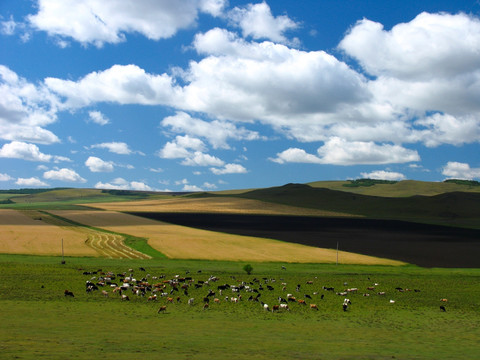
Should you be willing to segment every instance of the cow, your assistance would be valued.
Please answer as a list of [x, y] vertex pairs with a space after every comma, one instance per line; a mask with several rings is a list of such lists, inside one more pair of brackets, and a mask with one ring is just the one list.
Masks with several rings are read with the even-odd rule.
[[272, 312], [278, 311], [280, 307], [278, 306], [280, 305], [273, 305], [272, 310]]
[[205, 303], [203, 306], [203, 310], [205, 310], [209, 308], [209, 303]]
[[121, 300], [124, 301], [129, 301], [130, 300], [128, 296], [126, 295], [121, 295]]
[[287, 304], [283, 303], [279, 305], [280, 309], [281, 309], [285, 310], [290, 311], [290, 309]]
[[64, 292], [64, 296], [74, 297], [74, 296], [73, 292], [69, 291], [70, 290], [65, 290]]
[[441, 304], [440, 309], [441, 311], [446, 312], [446, 308], [442, 305]]
[[166, 305], [162, 305], [164, 306], [161, 306], [157, 312], [158, 313], [163, 312], [165, 313], [167, 308]]
[[316, 304], [310, 304], [310, 309], [314, 309], [318, 311], [318, 308]]
[[188, 305], [191, 305], [191, 307], [194, 303], [194, 298], [190, 298], [188, 301]]

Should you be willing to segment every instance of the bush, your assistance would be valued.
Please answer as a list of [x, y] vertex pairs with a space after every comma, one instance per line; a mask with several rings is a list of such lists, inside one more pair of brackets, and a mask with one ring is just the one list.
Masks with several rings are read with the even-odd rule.
[[249, 264], [248, 264], [244, 266], [243, 269], [249, 276], [253, 270], [253, 267]]

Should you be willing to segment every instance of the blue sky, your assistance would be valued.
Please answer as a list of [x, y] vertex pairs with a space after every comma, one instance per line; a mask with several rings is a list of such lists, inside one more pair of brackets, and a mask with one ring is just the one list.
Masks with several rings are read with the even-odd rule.
[[112, 0], [3, 0], [0, 4], [0, 188], [75, 187], [170, 191], [220, 190], [275, 186], [293, 182], [302, 183], [319, 180], [374, 179], [441, 181], [449, 178], [480, 179], [480, 3], [476, 1], [273, 1], [259, 2], [212, 0], [125, 0], [120, 2]]

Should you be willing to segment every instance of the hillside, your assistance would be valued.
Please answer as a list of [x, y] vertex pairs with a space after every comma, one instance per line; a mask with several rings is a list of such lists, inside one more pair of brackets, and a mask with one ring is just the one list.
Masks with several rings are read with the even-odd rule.
[[288, 184], [284, 186], [255, 190], [232, 196], [271, 202], [287, 205], [295, 204], [296, 206], [350, 214], [354, 215], [380, 219], [394, 219], [417, 222], [422, 222], [465, 227], [480, 228], [480, 193], [452, 192], [431, 196], [389, 197], [371, 196], [342, 191], [331, 190], [324, 188], [317, 188], [302, 184]]

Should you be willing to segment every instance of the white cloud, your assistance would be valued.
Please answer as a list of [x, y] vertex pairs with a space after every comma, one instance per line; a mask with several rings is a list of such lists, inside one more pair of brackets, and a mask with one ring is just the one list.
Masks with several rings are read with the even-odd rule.
[[442, 174], [451, 178], [462, 179], [466, 179], [471, 180], [475, 178], [480, 178], [480, 168], [471, 168], [469, 164], [465, 163], [455, 162], [449, 162], [443, 167]]
[[384, 180], [397, 181], [405, 180], [405, 175], [397, 172], [386, 171], [382, 170], [377, 170], [379, 171], [375, 171], [368, 173], [361, 173], [361, 176], [364, 178], [380, 180]]
[[288, 30], [296, 29], [299, 25], [285, 15], [274, 17], [269, 6], [266, 2], [255, 4], [249, 4], [243, 8], [236, 7], [231, 11], [229, 12], [228, 17], [242, 29], [243, 36], [246, 37], [250, 36], [254, 39], [267, 39], [281, 43], [287, 43], [288, 41], [284, 34]]
[[42, 187], [49, 186], [48, 184], [35, 177], [30, 177], [32, 178], [18, 178], [16, 182], [14, 183], [20, 186], [33, 187]]
[[228, 0], [200, 0], [199, 4], [201, 11], [212, 15], [216, 17], [221, 16], [225, 8], [228, 4]]
[[110, 124], [110, 120], [103, 114], [99, 111], [89, 111], [89, 117], [90, 121], [91, 121], [102, 126], [109, 124]]
[[348, 142], [340, 138], [335, 137], [330, 139], [321, 147], [317, 150], [318, 155], [309, 154], [302, 149], [295, 148], [291, 148], [277, 154], [277, 158], [269, 159], [280, 164], [291, 162], [300, 163], [328, 164], [339, 165], [372, 164], [402, 163], [421, 160], [417, 152], [418, 151], [406, 149], [398, 145], [383, 144], [379, 145], [373, 142]]
[[14, 180], [14, 178], [13, 178], [9, 175], [8, 174], [0, 173], [0, 181], [7, 181]]
[[478, 70], [478, 54], [480, 50], [480, 22], [478, 18], [461, 13], [454, 15], [445, 13], [433, 14], [424, 12], [408, 23], [397, 24], [389, 31], [385, 31], [382, 24], [365, 19], [358, 22], [350, 31], [341, 42], [339, 47], [359, 61], [366, 71], [373, 75], [393, 77], [404, 79], [448, 78], [460, 74]]
[[187, 135], [185, 136], [177, 136], [174, 141], [166, 143], [164, 147], [157, 152], [157, 156], [167, 159], [184, 158], [190, 157], [193, 151], [201, 152], [206, 150], [205, 144], [199, 139], [191, 137]]
[[93, 72], [87, 75], [78, 81], [64, 80], [56, 78], [45, 78], [45, 84], [50, 90], [65, 98], [63, 105], [66, 108], [74, 108], [81, 107], [100, 102], [115, 102], [121, 104], [165, 105], [174, 104], [175, 89], [173, 87], [173, 81], [171, 77], [165, 74], [161, 75], [155, 75], [149, 74], [136, 65], [115, 65], [110, 68], [100, 72]]
[[57, 120], [57, 109], [58, 99], [48, 91], [48, 89], [41, 85], [37, 86], [30, 83], [5, 66], [0, 65], [0, 138], [9, 141], [26, 141], [47, 144], [59, 142], [58, 137], [50, 131], [45, 129], [44, 127], [51, 124]]
[[97, 182], [94, 187], [98, 189], [107, 189], [126, 190], [149, 191], [154, 190], [149, 186], [143, 182], [135, 181], [130, 182], [122, 178], [115, 178], [112, 182], [108, 183]]
[[43, 176], [45, 179], [52, 180], [57, 180], [70, 182], [74, 182], [85, 183], [86, 179], [83, 178], [77, 173], [74, 170], [66, 168], [61, 168], [63, 169], [55, 170], [51, 170], [44, 173]]
[[203, 189], [195, 185], [190, 185], [186, 184], [186, 186], [185, 184], [182, 190], [185, 191], [190, 191], [194, 192], [199, 191], [203, 191]]
[[105, 161], [97, 157], [90, 156], [86, 161], [85, 164], [89, 168], [91, 172], [112, 172], [114, 169], [114, 165], [113, 163], [109, 161]]
[[226, 164], [223, 168], [217, 169], [219, 168], [210, 168], [211, 172], [216, 175], [233, 174], [238, 174], [247, 173], [248, 171], [246, 168], [239, 164]]
[[401, 163], [419, 161], [420, 159], [417, 151], [404, 148], [398, 145], [383, 144], [378, 145], [373, 142], [348, 142], [339, 138], [332, 138], [326, 142], [323, 146], [318, 149], [318, 153], [323, 163], [341, 165], [370, 164], [378, 164]]
[[425, 129], [418, 129], [415, 133], [424, 144], [429, 147], [434, 147], [443, 144], [462, 145], [466, 143], [478, 142], [480, 138], [480, 123], [479, 118], [474, 116], [456, 117], [446, 114], [437, 114], [424, 118], [420, 119], [415, 122], [415, 126], [427, 128]]
[[108, 143], [103, 143], [92, 145], [91, 148], [101, 148], [108, 149], [110, 152], [123, 155], [128, 155], [132, 153], [133, 152], [126, 143], [122, 142], [110, 142]]
[[32, 161], [48, 162], [52, 159], [52, 155], [42, 154], [37, 145], [16, 141], [3, 145], [0, 149], [0, 157], [7, 158], [14, 158]]
[[13, 35], [15, 32], [15, 28], [17, 27], [17, 23], [13, 20], [13, 16], [10, 16], [9, 20], [0, 22], [0, 33], [6, 35]]
[[182, 161], [181, 165], [192, 166], [222, 166], [225, 162], [214, 156], [200, 152], [201, 151], [195, 151]]
[[169, 127], [175, 132], [180, 132], [195, 137], [200, 137], [204, 138], [215, 148], [229, 148], [227, 143], [228, 139], [243, 140], [257, 140], [262, 137], [257, 132], [248, 130], [242, 127], [237, 127], [232, 123], [227, 121], [215, 120], [209, 122], [196, 118], [191, 117], [190, 115], [184, 112], [177, 112], [176, 115], [167, 117], [161, 122], [162, 126]]
[[204, 188], [211, 189], [216, 189], [217, 187], [216, 185], [211, 183], [205, 182], [203, 185]]
[[78, 1], [74, 0], [63, 0], [59, 2], [55, 0], [39, 0], [38, 13], [27, 17], [32, 27], [42, 31], [46, 31], [49, 35], [64, 38], [70, 38], [85, 45], [90, 44], [100, 47], [105, 43], [117, 43], [125, 41], [127, 33], [139, 33], [152, 40], [157, 40], [171, 37], [176, 34], [179, 30], [191, 27], [195, 25], [199, 11], [204, 11], [217, 16], [223, 8], [223, 1], [203, 0], [199, 1], [193, 0], [177, 0], [173, 3], [169, 0], [123, 0], [119, 2], [115, 0], [105, 0], [101, 1], [91, 0]]

